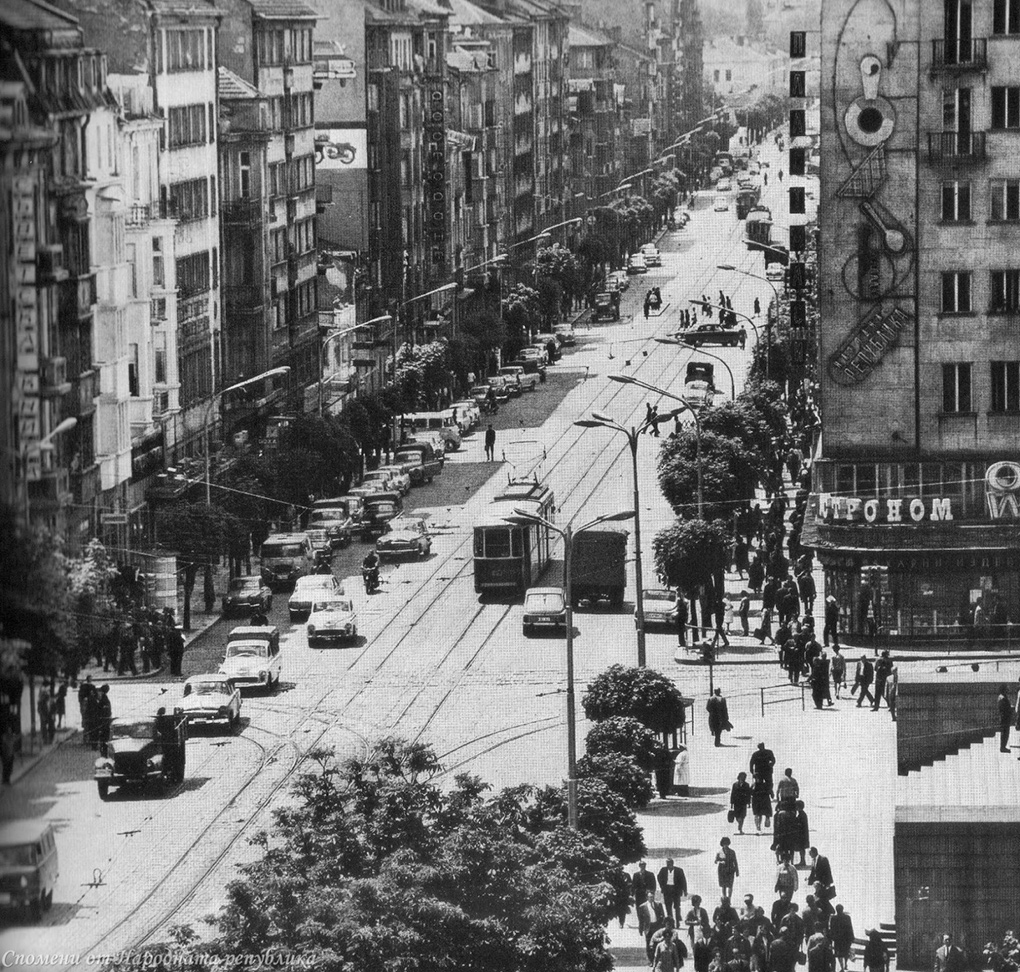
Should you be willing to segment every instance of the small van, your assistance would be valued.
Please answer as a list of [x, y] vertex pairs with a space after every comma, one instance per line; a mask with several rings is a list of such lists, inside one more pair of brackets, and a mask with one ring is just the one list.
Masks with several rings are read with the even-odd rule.
[[260, 551], [262, 578], [271, 589], [275, 590], [281, 587], [294, 584], [299, 577], [311, 572], [315, 565], [314, 548], [305, 533], [280, 533], [270, 535], [262, 545]]
[[459, 449], [461, 445], [461, 432], [453, 409], [446, 409], [441, 411], [413, 413], [404, 416], [402, 422], [403, 429], [408, 433], [416, 436], [420, 433], [431, 432], [439, 434], [444, 443], [445, 451], [454, 451]]
[[0, 908], [27, 908], [33, 920], [38, 921], [43, 913], [52, 907], [54, 891], [59, 871], [59, 862], [53, 824], [47, 821], [33, 820], [14, 820], [0, 826]]

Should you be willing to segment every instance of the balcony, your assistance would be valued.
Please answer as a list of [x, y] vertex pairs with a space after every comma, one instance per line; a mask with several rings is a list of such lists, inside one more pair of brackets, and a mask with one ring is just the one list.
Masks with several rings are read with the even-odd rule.
[[987, 69], [987, 38], [973, 38], [971, 39], [936, 39], [932, 41], [932, 54], [931, 73], [946, 72], [982, 71]]
[[95, 410], [95, 401], [100, 393], [100, 374], [98, 369], [94, 369], [79, 375], [77, 382], [77, 414], [79, 418], [92, 414]]
[[50, 398], [61, 397], [71, 391], [72, 386], [67, 378], [66, 359], [62, 357], [54, 357], [40, 359], [40, 393], [43, 398]]
[[148, 224], [151, 217], [151, 210], [149, 204], [133, 204], [128, 207], [125, 221], [127, 227], [143, 227]]
[[93, 307], [97, 301], [95, 273], [88, 273], [77, 277], [77, 313], [80, 320], [89, 317], [92, 313]]
[[985, 132], [928, 132], [928, 161], [937, 164], [974, 164], [983, 162], [986, 156], [985, 149]]
[[223, 203], [221, 210], [221, 219], [224, 224], [253, 226], [259, 224], [263, 221], [264, 213], [263, 200], [259, 198], [242, 198]]

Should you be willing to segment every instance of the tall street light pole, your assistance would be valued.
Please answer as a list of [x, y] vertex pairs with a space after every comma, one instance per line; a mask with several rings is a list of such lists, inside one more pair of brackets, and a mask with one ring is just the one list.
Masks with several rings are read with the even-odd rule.
[[209, 427], [214, 406], [222, 397], [229, 393], [278, 375], [286, 374], [291, 370], [289, 366], [281, 366], [264, 372], [258, 375], [235, 384], [213, 395], [205, 409], [203, 424], [203, 435], [205, 455], [205, 484], [206, 504], [211, 506], [211, 462], [209, 432]]
[[731, 383], [731, 400], [735, 400], [735, 379], [731, 368], [727, 362], [720, 356], [706, 350], [702, 346], [692, 347], [680, 339], [675, 337], [667, 338], [655, 338], [656, 343], [671, 345], [678, 345], [687, 349], [714, 359], [722, 364], [726, 370]]
[[591, 528], [605, 522], [626, 520], [635, 517], [635, 511], [627, 511], [600, 516], [574, 529], [571, 522], [562, 528], [527, 510], [515, 508], [511, 517], [506, 517], [507, 522], [518, 525], [524, 522], [534, 523], [550, 529], [560, 535], [564, 542], [564, 587], [566, 642], [566, 672], [568, 768], [567, 789], [568, 825], [571, 829], [578, 830], [576, 720], [574, 678], [572, 604], [571, 582], [572, 564], [572, 546], [574, 537]]
[[318, 415], [322, 417], [324, 406], [323, 385], [325, 381], [322, 375], [324, 364], [325, 353], [330, 344], [357, 330], [387, 321], [392, 321], [392, 317], [386, 314], [341, 330], [329, 331], [320, 345], [320, 375], [318, 391]]
[[[767, 283], [773, 292], [777, 317], [779, 312], [779, 300], [778, 291], [774, 284], [765, 276], [757, 274], [738, 268], [731, 264], [719, 264], [717, 268], [724, 271], [733, 272]], [[769, 366], [771, 357], [772, 337], [772, 314], [770, 305], [766, 317], [766, 369], [767, 377], [770, 373]]]
[[701, 436], [701, 421], [698, 411], [692, 403], [685, 398], [629, 375], [617, 374], [608, 376], [610, 380], [622, 384], [636, 385], [681, 403], [685, 408], [675, 411], [676, 415], [685, 410], [690, 412], [695, 423], [696, 441], [697, 495], [698, 516], [703, 519], [703, 462]]
[[[14, 476], [15, 484], [20, 479], [24, 486], [24, 517], [27, 526], [30, 516], [30, 501], [26, 474], [27, 458], [33, 447], [23, 443], [19, 449], [3, 449], [2, 451], [14, 457]], [[78, 423], [77, 417], [68, 417], [59, 422], [51, 431], [33, 446], [41, 452], [54, 449], [53, 440], [60, 435], [75, 428]]]

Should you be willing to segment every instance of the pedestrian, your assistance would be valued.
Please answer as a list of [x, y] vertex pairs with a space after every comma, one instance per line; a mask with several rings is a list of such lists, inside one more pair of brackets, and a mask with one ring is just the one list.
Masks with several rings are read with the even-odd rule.
[[744, 834], [743, 827], [752, 796], [752, 790], [750, 785], [747, 781], [747, 772], [740, 772], [731, 789], [730, 802], [730, 822], [736, 822], [738, 826], [738, 834]]
[[712, 922], [714, 927], [725, 934], [740, 921], [740, 915], [733, 906], [729, 896], [723, 895], [720, 899], [720, 903], [714, 910], [712, 918]]
[[683, 595], [679, 590], [676, 595], [676, 622], [678, 641], [678, 647], [686, 647], [686, 634], [689, 617], [689, 612], [686, 600]]
[[889, 955], [888, 950], [879, 933], [875, 928], [866, 930], [867, 941], [863, 953], [863, 961], [866, 972], [888, 972], [889, 966]]
[[653, 953], [651, 963], [652, 972], [677, 972], [683, 964], [679, 949], [683, 943], [676, 941], [675, 932], [668, 918], [667, 923], [661, 931], [655, 934], [663, 936], [654, 943]]
[[745, 349], [746, 345], [747, 337], [747, 333], [745, 328], [743, 324], [741, 324], [739, 330], [738, 341], [739, 339], [739, 346], [741, 350]]
[[783, 182], [783, 170], [780, 169], [778, 172], [778, 178], [779, 182]]
[[746, 542], [739, 534], [734, 541], [733, 550], [733, 563], [736, 572], [742, 580], [749, 567], [749, 548]]
[[[772, 903], [770, 914], [770, 922], [777, 933], [780, 928], [783, 920], [789, 912], [791, 902], [792, 892], [784, 890], [779, 893], [779, 897]], [[795, 887], [798, 880], [795, 868], [793, 874], [793, 882]]]
[[748, 590], [742, 590], [738, 610], [738, 615], [741, 625], [742, 634], [745, 638], [750, 636], [749, 625], [750, 596]]
[[[167, 649], [171, 676], [180, 676], [182, 672], [182, 662], [184, 651], [184, 640], [181, 632], [174, 623], [171, 614], [166, 629]], [[166, 624], [166, 615], [164, 619]]]
[[1014, 714], [1012, 705], [1008, 696], [1006, 684], [1001, 684], [997, 704], [999, 720], [1000, 752], [1009, 753], [1008, 743]]
[[810, 833], [808, 817], [804, 809], [804, 804], [803, 800], [797, 800], [795, 805], [793, 830], [794, 840], [793, 849], [799, 853], [800, 859], [797, 867], [807, 867], [805, 857], [807, 849], [810, 845]]
[[[795, 867], [788, 860], [782, 860], [778, 865], [774, 890], [782, 896], [792, 897], [796, 892], [799, 886], [799, 876]], [[783, 918], [789, 909], [787, 902], [787, 911], [783, 913]]]
[[962, 949], [954, 944], [951, 934], [945, 933], [942, 937], [941, 944], [935, 953], [933, 965], [934, 972], [961, 972], [966, 966], [966, 956]]
[[706, 703], [706, 710], [708, 714], [709, 729], [714, 737], [716, 747], [721, 747], [721, 732], [731, 730], [732, 726], [729, 720], [726, 700], [722, 695], [722, 689], [716, 688], [713, 694]]
[[829, 933], [834, 953], [840, 972], [846, 972], [847, 967], [854, 941], [854, 931], [851, 916], [845, 912], [842, 904], [837, 904], [835, 908], [835, 912], [829, 922]]
[[66, 713], [66, 698], [68, 690], [68, 684], [62, 681], [58, 688], [53, 698], [53, 710], [56, 728], [63, 728], [64, 720]]
[[672, 857], [666, 859], [665, 864], [658, 872], [657, 881], [662, 894], [664, 909], [667, 917], [678, 920], [681, 899], [687, 896], [687, 885], [684, 870], [676, 866]]
[[[748, 566], [748, 580], [751, 590], [756, 594], [760, 594], [765, 578], [765, 568], [759, 553], [755, 553]], [[753, 513], [748, 516], [749, 524], [749, 534], [753, 529]]]
[[838, 646], [839, 606], [835, 597], [831, 592], [825, 597], [824, 609], [823, 643], [827, 648], [831, 637], [833, 646]]
[[819, 927], [808, 939], [806, 948], [807, 958], [807, 972], [832, 972], [835, 966], [835, 960], [831, 944], [824, 930]]
[[650, 310], [651, 302], [651, 293], [650, 291], [645, 294], [643, 305], [644, 313], [644, 318], [648, 319]]
[[650, 895], [654, 900], [656, 888], [656, 878], [648, 872], [646, 862], [640, 861], [637, 870], [632, 876], [631, 883], [633, 900], [638, 919], [638, 930], [643, 935], [649, 923], [647, 912], [644, 906]]
[[646, 405], [646, 413], [643, 425], [643, 432], [648, 433], [657, 410], [649, 401]]
[[766, 828], [771, 825], [772, 813], [772, 788], [771, 783], [756, 773], [753, 778], [753, 784], [751, 790], [751, 808], [757, 831], [761, 833], [763, 820]]
[[650, 897], [645, 904], [648, 922], [645, 929], [645, 936], [646, 954], [650, 964], [655, 954], [651, 942], [653, 935], [664, 927], [667, 919], [662, 905], [654, 897]]
[[136, 645], [134, 634], [131, 625], [122, 625], [120, 632], [120, 641], [117, 668], [117, 675], [124, 675], [129, 668], [132, 675], [136, 676], [138, 672], [135, 659]]
[[650, 434], [655, 437], [660, 437], [659, 424], [661, 420], [659, 415], [657, 406], [653, 406], [651, 412], [649, 421], [651, 430]]
[[112, 627], [107, 633], [104, 644], [103, 659], [103, 672], [109, 672], [111, 668], [116, 668], [121, 638], [121, 621], [116, 621]]
[[773, 777], [776, 758], [773, 752], [767, 747], [765, 742], [759, 742], [756, 749], [752, 754], [749, 761], [749, 768], [752, 774], [762, 777], [767, 783], [771, 791], [773, 783]]
[[[721, 639], [724, 648], [730, 646], [727, 632], [730, 624], [726, 621], [728, 602], [720, 595], [715, 604], [714, 613], [715, 623], [712, 647], [716, 647]], [[732, 609], [730, 609], [730, 619], [732, 619]]]
[[874, 712], [880, 708], [880, 704], [884, 696], [886, 682], [893, 668], [893, 664], [889, 656], [888, 650], [883, 650], [879, 659], [875, 664], [874, 673], [874, 695], [872, 708]]
[[731, 846], [731, 841], [729, 837], [723, 837], [720, 841], [720, 850], [716, 853], [715, 860], [717, 867], [717, 876], [719, 885], [723, 895], [727, 899], [732, 897], [733, 886], [735, 878], [739, 875], [739, 867], [736, 855]]
[[857, 702], [857, 707], [861, 707], [866, 697], [869, 702], [874, 703], [874, 699], [870, 690], [874, 677], [874, 667], [866, 655], [862, 655], [857, 664], [854, 684], [850, 691], [852, 695], [855, 690], [860, 689], [860, 695]]
[[490, 422], [486, 428], [484, 443], [486, 461], [494, 461], [494, 451], [496, 439], [496, 434], [492, 424]]
[[812, 692], [812, 698], [816, 709], [823, 709], [823, 702], [832, 705], [829, 688], [830, 666], [827, 654], [823, 651], [811, 660], [810, 681]]
[[671, 791], [680, 796], [688, 796], [690, 786], [689, 755], [686, 747], [680, 746], [671, 751], [673, 755], [673, 774]]
[[7, 713], [0, 727], [0, 782], [5, 785], [10, 785], [16, 753], [18, 748], [18, 727], [13, 713]]
[[96, 741], [101, 750], [110, 739], [110, 727], [112, 720], [112, 707], [109, 697], [109, 685], [105, 684], [99, 687], [94, 703], [95, 715]]
[[753, 317], [759, 317], [761, 310], [760, 299], [757, 297], [754, 298], [753, 313]]
[[763, 184], [766, 188], [768, 184], [768, 174], [767, 172], [763, 172]]
[[684, 922], [688, 929], [689, 938], [693, 946], [707, 941], [711, 933], [711, 927], [706, 909], [701, 907], [702, 899], [700, 895], [692, 895], [690, 899], [691, 906], [684, 918]]
[[816, 586], [813, 578], [810, 572], [805, 572], [799, 576], [796, 582], [797, 589], [800, 601], [803, 606], [803, 615], [812, 615], [813, 613], [816, 596]]
[[834, 896], [834, 881], [829, 860], [825, 855], [820, 855], [816, 847], [811, 846], [808, 852], [811, 859], [810, 869], [807, 882], [812, 885], [820, 884], [824, 891], [824, 896], [826, 900]]
[[885, 697], [887, 705], [889, 709], [892, 721], [896, 722], [896, 705], [898, 694], [898, 666], [893, 665], [888, 677], [885, 688]]
[[82, 733], [82, 740], [84, 745], [93, 745], [94, 728], [92, 718], [92, 704], [95, 691], [95, 687], [92, 682], [92, 676], [88, 675], [79, 685], [78, 694], [78, 700]]
[[40, 727], [43, 744], [50, 744], [53, 740], [53, 724], [52, 701], [50, 694], [45, 688], [41, 689], [37, 699], [37, 711], [40, 723]]
[[655, 755], [654, 770], [655, 783], [660, 799], [665, 799], [670, 795], [674, 769], [674, 764], [671, 751], [662, 746]]
[[834, 646], [830, 666], [833, 686], [835, 690], [835, 695], [836, 699], [841, 699], [841, 690], [845, 687], [846, 675], [846, 661], [840, 650], [839, 646]]
[[780, 780], [777, 787], [777, 799], [779, 803], [786, 804], [792, 803], [800, 797], [799, 784], [793, 774], [792, 768], [785, 768], [783, 777]]

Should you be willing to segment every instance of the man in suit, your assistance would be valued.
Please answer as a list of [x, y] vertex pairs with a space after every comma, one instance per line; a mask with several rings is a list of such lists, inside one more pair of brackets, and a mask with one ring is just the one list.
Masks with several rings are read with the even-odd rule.
[[828, 891], [834, 884], [830, 863], [827, 857], [819, 854], [815, 847], [811, 847], [808, 852], [811, 859], [810, 871], [807, 880], [808, 885], [821, 884]]
[[960, 972], [964, 964], [964, 958], [963, 951], [952, 942], [952, 936], [944, 933], [941, 946], [936, 950], [934, 960], [934, 972]]
[[773, 775], [776, 758], [773, 752], [767, 748], [765, 742], [759, 742], [757, 749], [751, 756], [749, 766], [752, 776], [756, 775], [762, 777], [771, 787], [773, 783]]
[[674, 866], [673, 858], [667, 858], [665, 866], [660, 869], [657, 876], [659, 888], [662, 892], [663, 902], [667, 916], [679, 921], [679, 908], [680, 900], [687, 896], [687, 886], [686, 879], [683, 869]]
[[638, 917], [638, 926], [641, 933], [645, 932], [648, 922], [646, 910], [643, 906], [650, 895], [654, 898], [656, 883], [655, 877], [647, 871], [646, 862], [642, 861], [639, 865], [639, 869], [633, 874], [631, 879], [633, 899]]
[[866, 699], [874, 705], [874, 697], [870, 690], [874, 677], [874, 667], [871, 661], [866, 655], [862, 655], [857, 665], [855, 680], [851, 693], [856, 689], [861, 690], [856, 707], [861, 707]]

